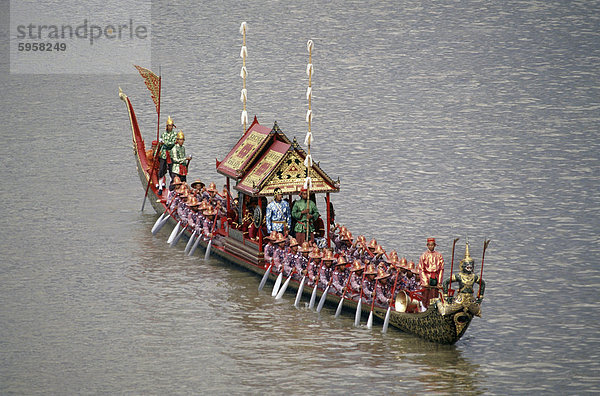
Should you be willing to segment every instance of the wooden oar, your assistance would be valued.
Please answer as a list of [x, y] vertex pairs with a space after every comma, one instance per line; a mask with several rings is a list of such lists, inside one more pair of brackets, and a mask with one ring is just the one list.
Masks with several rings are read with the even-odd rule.
[[378, 280], [377, 279], [374, 287], [373, 292], [371, 296], [372, 300], [370, 312], [367, 323], [367, 327], [368, 329], [372, 329], [373, 319], [373, 314], [374, 304], [376, 296], [376, 292], [378, 283]]
[[[295, 300], [294, 306], [297, 308], [299, 307], [299, 304], [302, 294], [306, 278], [306, 275], [303, 275], [300, 285], [298, 289], [297, 294]], [[312, 261], [312, 258], [309, 258], [306, 268], [307, 269], [308, 269]]]
[[158, 154], [160, 150], [160, 146], [163, 144], [159, 142], [160, 143], [156, 146], [154, 156], [153, 154], [153, 159], [151, 171], [149, 177], [148, 183], [146, 188], [142, 206], [141, 211], [143, 211], [145, 205], [146, 199], [150, 185], [151, 184], [154, 171], [157, 166], [157, 161], [156, 161]]
[[335, 317], [336, 319], [341, 313], [343, 304], [345, 297], [346, 291], [347, 293], [347, 288], [350, 282], [350, 279], [352, 275], [352, 273], [350, 273], [348, 278], [347, 280], [341, 296], [340, 301], [336, 310]]
[[155, 232], [156, 229], [162, 221], [165, 216], [167, 213], [167, 211], [166, 211], [161, 214], [161, 215], [156, 221], [151, 230], [151, 232], [153, 235], [157, 232]]
[[271, 296], [274, 297], [278, 294], [279, 288], [281, 285], [283, 275], [283, 271], [280, 271], [280, 272], [274, 284], [273, 290], [272, 291]]
[[358, 301], [357, 308], [355, 315], [355, 320], [354, 324], [357, 328], [360, 324], [361, 313], [362, 305], [363, 285], [366, 269], [365, 269], [363, 273], [360, 286], [361, 286], [361, 290]]
[[280, 289], [275, 299], [278, 300], [282, 299], [283, 295], [285, 292], [288, 286], [293, 275], [296, 271], [296, 269], [294, 268], [286, 280], [283, 285]]
[[198, 245], [202, 238], [202, 233], [199, 233], [199, 234], [196, 239], [192, 247], [188, 253], [189, 256], [192, 256], [196, 249]]
[[214, 230], [217, 223], [217, 217], [219, 213], [220, 208], [220, 204], [217, 204], [216, 209], [217, 214], [216, 212], [213, 222], [213, 224], [211, 232], [212, 235], [207, 246], [205, 254], [204, 260], [208, 260], [210, 257], [210, 253], [213, 240], [215, 234]]
[[318, 287], [318, 284], [320, 276], [320, 272], [323, 264], [323, 260], [321, 260], [321, 264], [319, 266], [317, 274], [315, 278], [315, 282], [311, 296], [311, 298], [309, 304], [309, 309], [313, 309], [315, 304], [317, 291]]
[[194, 239], [196, 235], [197, 231], [197, 229], [194, 229], [194, 230], [188, 241], [184, 250], [184, 254], [188, 255], [189, 251], [193, 245]]
[[152, 231], [151, 231], [153, 235], [156, 235], [160, 230], [168, 221], [169, 219], [172, 215], [172, 211], [170, 211], [168, 207], [167, 207], [163, 213], [162, 218], [163, 219], [159, 218], [153, 227]]
[[178, 221], [177, 225], [175, 226], [170, 235], [167, 241], [168, 244], [170, 244], [177, 235], [181, 226], [181, 221]]
[[262, 278], [258, 288], [259, 291], [262, 290], [267, 280], [273, 264], [271, 263], [268, 267], [263, 276], [263, 278]]
[[322, 295], [316, 310], [317, 313], [320, 313], [323, 307], [326, 300], [327, 294], [331, 284], [333, 278], [333, 274], [332, 277], [332, 278], [328, 283]]
[[170, 247], [174, 247], [178, 242], [187, 228], [187, 225], [181, 227], [181, 230], [170, 243]]
[[168, 221], [171, 216], [167, 208], [166, 212], [167, 215], [165, 216], [154, 230], [152, 233], [154, 234], [152, 235], [156, 235]]
[[[391, 311], [392, 303], [391, 301], [388, 306], [388, 307], [384, 321], [383, 327], [382, 329], [382, 333], [386, 334], [389, 324], [389, 320], [391, 315]], [[394, 301], [395, 292], [398, 280], [399, 276], [400, 278], [400, 273], [399, 270], [396, 274], [396, 278], [394, 282], [391, 295], [391, 300]]]
[[294, 304], [294, 305], [297, 309], [299, 306], [299, 304], [302, 294], [306, 278], [306, 275], [304, 275], [301, 280], [300, 285], [298, 289]]

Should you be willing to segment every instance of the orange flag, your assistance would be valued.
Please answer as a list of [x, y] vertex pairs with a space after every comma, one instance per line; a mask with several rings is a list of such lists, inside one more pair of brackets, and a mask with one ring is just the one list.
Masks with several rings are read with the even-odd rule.
[[134, 65], [144, 79], [146, 85], [150, 91], [152, 99], [155, 104], [157, 112], [158, 114], [160, 107], [160, 77], [156, 76], [153, 72], [148, 69], [135, 65]]

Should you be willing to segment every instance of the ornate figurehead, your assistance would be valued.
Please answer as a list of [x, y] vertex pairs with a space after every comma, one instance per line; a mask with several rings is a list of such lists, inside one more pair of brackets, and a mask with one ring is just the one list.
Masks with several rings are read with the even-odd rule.
[[[469, 244], [467, 241], [465, 249], [465, 256], [460, 262], [460, 272], [457, 274], [452, 274], [450, 278], [445, 280], [443, 284], [444, 296], [451, 303], [446, 305], [443, 312], [456, 312], [456, 310], [464, 308], [468, 310], [471, 314], [480, 316], [480, 306], [486, 284], [480, 279], [478, 275], [474, 274], [474, 261], [471, 257], [469, 251]], [[448, 290], [453, 282], [458, 284], [457, 295], [452, 299], [453, 292], [450, 292], [450, 299], [448, 296]], [[481, 287], [480, 297], [476, 299], [474, 296], [474, 287], [477, 282]]]

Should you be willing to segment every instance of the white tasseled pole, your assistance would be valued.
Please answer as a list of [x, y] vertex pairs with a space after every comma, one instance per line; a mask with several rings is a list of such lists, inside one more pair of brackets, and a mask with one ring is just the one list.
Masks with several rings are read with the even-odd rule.
[[246, 81], [247, 76], [246, 61], [247, 54], [246, 39], [247, 24], [245, 21], [241, 23], [240, 32], [243, 36], [243, 41], [240, 56], [243, 60], [242, 69], [240, 74], [243, 79], [243, 87], [241, 93], [240, 100], [242, 101], [243, 105], [242, 113], [241, 118], [241, 122], [243, 126], [243, 135], [246, 131], [248, 119], [246, 107], [247, 98]]
[[307, 207], [308, 211], [307, 218], [306, 240], [309, 241], [310, 233], [309, 229], [310, 227], [310, 221], [308, 217], [310, 213], [310, 192], [312, 185], [311, 177], [310, 177], [312, 162], [311, 151], [310, 151], [312, 139], [311, 127], [312, 117], [312, 109], [311, 105], [312, 93], [312, 76], [313, 72], [312, 57], [312, 51], [314, 44], [312, 40], [308, 40], [307, 45], [307, 49], [309, 53], [309, 62], [307, 66], [308, 84], [307, 94], [308, 104], [308, 110], [306, 115], [306, 119], [308, 124], [308, 132], [305, 141], [307, 145], [307, 157], [305, 163], [307, 170], [306, 181], [304, 186], [307, 190]]

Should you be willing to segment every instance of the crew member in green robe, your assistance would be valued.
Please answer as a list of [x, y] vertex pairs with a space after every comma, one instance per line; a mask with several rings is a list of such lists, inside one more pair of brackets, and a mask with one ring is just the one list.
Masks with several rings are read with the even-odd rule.
[[296, 201], [292, 210], [292, 215], [296, 220], [296, 224], [294, 230], [296, 234], [296, 239], [300, 245], [305, 241], [307, 229], [308, 225], [309, 239], [314, 242], [314, 221], [319, 215], [316, 205], [313, 201], [308, 199], [308, 192], [304, 187], [300, 193], [301, 199]]
[[184, 143], [185, 139], [184, 133], [180, 130], [177, 134], [176, 144], [174, 146], [171, 150], [170, 154], [172, 163], [172, 168], [173, 176], [178, 176], [182, 182], [185, 182], [188, 171], [187, 166], [188, 162], [193, 158], [190, 156], [186, 156], [185, 151]]
[[159, 196], [161, 195], [165, 187], [165, 176], [168, 170], [172, 181], [173, 178], [170, 161], [170, 150], [175, 146], [177, 134], [174, 129], [175, 127], [174, 122], [169, 115], [167, 122], [165, 131], [161, 134], [159, 142], [160, 142], [159, 161], [158, 183], [157, 187]]

